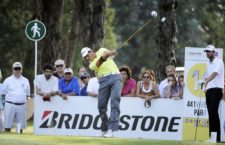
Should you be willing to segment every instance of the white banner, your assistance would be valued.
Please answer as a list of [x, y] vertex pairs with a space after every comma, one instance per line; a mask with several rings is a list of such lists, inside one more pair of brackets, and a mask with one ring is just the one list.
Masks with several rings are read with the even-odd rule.
[[218, 113], [219, 111], [220, 120], [221, 134], [221, 141], [225, 142], [225, 101], [223, 100], [221, 100], [220, 103], [220, 107]]
[[[120, 121], [120, 130], [114, 134], [115, 137], [136, 138], [148, 138], [152, 139], [175, 140], [182, 140], [182, 124], [183, 104], [183, 100], [162, 99], [158, 99], [152, 100], [152, 105], [149, 109], [144, 107], [144, 100], [137, 97], [121, 97], [121, 102], [120, 106], [121, 110]], [[101, 121], [98, 115], [97, 102], [97, 98], [90, 97], [86, 96], [72, 96], [66, 101], [61, 98], [57, 96], [52, 98], [50, 102], [44, 102], [40, 96], [36, 96], [35, 99], [34, 127], [34, 134], [57, 135], [64, 135], [87, 136], [95, 136], [100, 133], [100, 127]]]

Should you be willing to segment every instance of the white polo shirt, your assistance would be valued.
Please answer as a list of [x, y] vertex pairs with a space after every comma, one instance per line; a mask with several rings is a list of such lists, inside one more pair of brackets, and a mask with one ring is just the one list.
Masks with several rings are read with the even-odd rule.
[[93, 77], [95, 78], [91, 78], [88, 83], [87, 90], [87, 92], [92, 92], [98, 94], [99, 86], [99, 82], [97, 78], [98, 77]]
[[44, 74], [40, 74], [42, 75], [37, 75], [36, 79], [37, 79], [36, 85], [38, 89], [39, 88], [42, 92], [48, 93], [54, 91], [58, 91], [59, 89], [58, 85], [59, 86], [58, 78], [52, 75], [49, 80], [46, 80], [46, 76], [45, 78]]
[[165, 88], [168, 86], [168, 82], [167, 78], [162, 81], [161, 82], [158, 88], [159, 88], [160, 97], [163, 98], [165, 98], [164, 89]]
[[5, 94], [5, 100], [8, 101], [15, 103], [25, 103], [26, 101], [27, 96], [30, 96], [30, 85], [28, 79], [22, 76], [19, 78], [17, 78], [13, 75], [4, 80], [3, 85], [3, 94]]
[[222, 60], [217, 58], [216, 56], [215, 58], [212, 62], [208, 61], [207, 65], [207, 69], [206, 76], [209, 77], [213, 72], [217, 72], [217, 74], [215, 78], [209, 82], [208, 82], [206, 90], [212, 88], [224, 88], [224, 64]]

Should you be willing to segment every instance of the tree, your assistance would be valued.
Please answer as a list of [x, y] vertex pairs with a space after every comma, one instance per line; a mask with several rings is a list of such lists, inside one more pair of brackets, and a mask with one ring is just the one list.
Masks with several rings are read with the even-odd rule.
[[[135, 79], [139, 79], [138, 76], [143, 70], [148, 69], [155, 69], [155, 43], [156, 23], [156, 19], [153, 19], [152, 21], [131, 39], [129, 40], [127, 44], [120, 49], [117, 58], [116, 56], [116, 61], [119, 66], [124, 65], [128, 65], [131, 67], [133, 76]], [[117, 37], [118, 44], [121, 44], [128, 39], [131, 34], [133, 33], [145, 23], [150, 19], [152, 19], [150, 16], [151, 11], [156, 9], [158, 5], [158, 0], [138, 0], [140, 1], [134, 0], [112, 0], [110, 6], [115, 9], [115, 17], [114, 24], [115, 30]], [[118, 47], [121, 45], [117, 46]]]
[[[156, 48], [156, 74], [157, 80], [162, 80], [166, 77], [165, 70], [166, 66], [170, 64], [173, 65], [177, 64], [176, 63], [175, 50], [177, 40], [176, 37], [176, 16], [175, 9], [176, 11], [177, 2], [174, 0], [160, 0], [159, 3], [159, 21], [157, 29], [158, 29], [158, 32], [156, 40], [157, 47]], [[164, 16], [167, 19], [164, 21], [165, 22], [161, 21]]]
[[41, 20], [45, 25], [47, 30], [46, 35], [40, 42], [39, 45], [38, 58], [38, 70], [41, 70], [42, 66], [46, 63], [54, 64], [54, 61], [58, 58], [60, 57], [60, 53], [62, 48], [61, 29], [61, 22], [63, 10], [63, 0], [55, 0], [49, 1], [43, 0], [39, 0], [36, 14], [40, 21]]
[[105, 13], [106, 5], [104, 0], [97, 0], [93, 1], [87, 0], [74, 0], [73, 3], [72, 15], [71, 27], [69, 33], [68, 43], [68, 47], [66, 48], [66, 52], [65, 59], [68, 66], [72, 67], [75, 58], [78, 60], [80, 53], [76, 53], [79, 52], [82, 47], [87, 46], [93, 48], [93, 49], [97, 49], [101, 47], [104, 37], [104, 27]]
[[34, 59], [33, 61], [34, 55], [34, 46], [32, 42], [28, 40], [24, 32], [25, 27], [27, 22], [32, 18], [32, 10], [34, 7], [34, 5], [32, 5], [32, 0], [31, 1], [21, 0], [20, 2], [16, 2], [13, 0], [1, 0], [0, 3], [0, 20], [1, 18], [0, 29], [1, 34], [0, 41], [0, 68], [2, 72], [3, 78], [3, 80], [12, 73], [12, 69], [11, 69], [13, 62], [18, 61], [20, 61], [23, 65], [24, 69], [23, 74], [29, 78], [30, 78], [31, 82], [33, 82], [33, 69]]

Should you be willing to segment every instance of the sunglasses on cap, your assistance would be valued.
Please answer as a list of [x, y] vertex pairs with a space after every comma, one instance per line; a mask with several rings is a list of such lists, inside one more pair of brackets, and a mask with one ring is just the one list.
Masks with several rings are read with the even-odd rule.
[[59, 67], [63, 67], [63, 65], [56, 65], [57, 69]]
[[12, 69], [16, 70], [14, 71], [21, 70], [21, 68], [20, 67], [16, 67]]

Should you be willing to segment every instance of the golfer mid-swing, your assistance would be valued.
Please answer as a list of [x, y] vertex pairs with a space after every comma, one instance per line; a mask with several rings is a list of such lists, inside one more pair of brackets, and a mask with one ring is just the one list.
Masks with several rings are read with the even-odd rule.
[[[94, 71], [98, 71], [99, 85], [98, 104], [98, 108], [102, 122], [101, 127], [101, 131], [102, 131], [100, 136], [107, 137], [113, 137], [113, 132], [119, 130], [119, 126], [120, 106], [120, 99], [122, 84], [122, 78], [119, 71], [118, 67], [110, 56], [114, 56], [116, 52], [108, 50], [104, 48], [100, 48], [95, 54], [89, 47], [85, 47], [81, 49], [81, 54], [83, 58], [90, 62], [89, 68]], [[108, 118], [107, 113], [107, 107], [109, 99], [110, 97], [111, 99], [111, 108], [110, 119]]]

